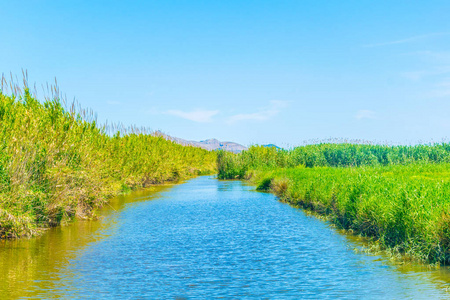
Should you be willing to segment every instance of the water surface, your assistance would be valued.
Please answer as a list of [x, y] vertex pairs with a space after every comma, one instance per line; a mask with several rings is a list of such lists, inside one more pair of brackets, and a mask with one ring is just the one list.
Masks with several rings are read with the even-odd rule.
[[100, 298], [197, 299], [202, 298], [265, 299], [332, 298], [398, 299], [448, 298], [450, 294], [446, 292], [450, 278], [447, 268], [432, 270], [422, 266], [397, 266], [381, 256], [361, 254], [353, 250], [361, 245], [350, 237], [336, 231], [326, 223], [278, 201], [272, 194], [253, 192], [253, 188], [238, 181], [219, 181], [209, 177], [199, 177], [180, 185], [132, 194], [114, 199], [110, 207], [99, 212], [105, 216], [101, 221], [81, 221], [69, 226], [52, 229], [41, 237], [27, 240], [0, 242], [0, 289], [7, 298]]

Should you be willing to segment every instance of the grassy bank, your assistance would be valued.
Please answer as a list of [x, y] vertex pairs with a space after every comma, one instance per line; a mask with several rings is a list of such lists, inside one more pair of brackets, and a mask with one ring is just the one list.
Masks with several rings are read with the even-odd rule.
[[0, 91], [0, 238], [8, 238], [35, 234], [39, 229], [69, 221], [76, 217], [84, 218], [92, 216], [94, 209], [104, 204], [108, 198], [122, 192], [155, 184], [187, 178], [193, 175], [215, 173], [216, 154], [199, 148], [181, 146], [163, 138], [146, 134], [134, 129], [128, 131], [122, 130], [113, 136], [106, 134], [105, 128], [96, 124], [95, 119], [83, 109], [76, 110], [74, 105], [66, 110], [57, 97], [41, 102], [31, 96], [26, 87], [23, 93], [16, 93], [11, 96]]
[[[239, 156], [221, 152], [218, 157], [219, 169], [221, 178], [250, 178], [260, 189], [274, 192], [284, 201], [294, 206], [310, 210], [326, 216], [337, 226], [377, 240], [380, 245], [428, 262], [449, 264], [450, 260], [450, 165], [447, 161], [449, 156], [447, 145], [441, 145], [391, 147], [363, 145], [326, 145], [308, 146], [308, 150], [299, 148], [289, 151], [254, 147]], [[326, 157], [325, 161], [317, 165], [305, 163], [318, 157]], [[335, 155], [342, 152], [353, 153], [356, 157], [349, 155]], [[303, 160], [291, 160], [301, 153]], [[384, 150], [374, 153], [385, 153], [381, 155], [373, 154], [372, 149]], [[366, 159], [357, 153], [370, 153]], [[362, 150], [355, 154], [354, 149]], [[384, 157], [389, 158], [380, 161]]]

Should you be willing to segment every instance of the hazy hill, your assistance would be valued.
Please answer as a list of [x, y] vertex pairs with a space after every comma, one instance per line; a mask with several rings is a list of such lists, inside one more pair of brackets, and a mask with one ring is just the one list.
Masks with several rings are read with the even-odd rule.
[[224, 141], [220, 141], [216, 139], [209, 139], [201, 141], [192, 141], [179, 138], [170, 136], [165, 134], [160, 131], [156, 131], [154, 135], [160, 135], [167, 139], [183, 145], [190, 145], [198, 147], [209, 150], [215, 150], [220, 149], [235, 153], [238, 153], [244, 150], [247, 150], [247, 147], [237, 143]]

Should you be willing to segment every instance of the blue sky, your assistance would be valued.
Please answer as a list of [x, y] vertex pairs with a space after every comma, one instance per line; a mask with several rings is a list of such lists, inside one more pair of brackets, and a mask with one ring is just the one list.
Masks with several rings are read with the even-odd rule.
[[450, 1], [89, 1], [37, 1], [0, 1], [0, 73], [21, 75], [22, 68], [28, 70], [30, 81], [40, 85], [57, 79], [61, 90], [71, 99], [75, 98], [83, 105], [97, 112], [99, 120], [144, 126], [186, 139], [200, 140], [214, 137], [244, 144], [273, 143], [283, 146], [295, 146], [306, 140], [343, 138], [404, 143], [423, 141], [440, 141], [450, 135]]

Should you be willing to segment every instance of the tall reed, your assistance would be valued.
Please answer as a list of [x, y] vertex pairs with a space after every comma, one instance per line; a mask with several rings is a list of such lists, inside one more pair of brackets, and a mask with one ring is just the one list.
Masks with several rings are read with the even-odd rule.
[[[52, 96], [40, 102], [31, 93], [26, 81], [23, 88], [13, 84], [6, 84], [6, 80], [2, 77], [2, 89], [0, 93], [0, 238], [21, 236], [35, 234], [39, 229], [69, 221], [76, 217], [88, 218], [93, 216], [95, 208], [103, 205], [109, 197], [128, 190], [148, 186], [152, 184], [174, 181], [196, 175], [215, 172], [216, 154], [199, 148], [183, 146], [154, 135], [144, 129], [133, 127], [126, 128], [122, 125], [99, 125], [92, 111], [83, 109], [74, 103], [65, 107], [58, 88], [51, 85]], [[6, 90], [11, 91], [8, 96]]]
[[[310, 145], [297, 147], [291, 150], [278, 149], [274, 147], [254, 146], [238, 155], [230, 153], [223, 153], [220, 158], [219, 167], [219, 178], [223, 179], [240, 177], [242, 178], [246, 171], [250, 169], [261, 168], [290, 168], [300, 166], [311, 168], [316, 167], [348, 167], [371, 166], [406, 165], [414, 163], [450, 163], [450, 143], [439, 143], [424, 145], [396, 146], [361, 144], [352, 144], [346, 143], [342, 144], [322, 143], [323, 144]], [[221, 165], [229, 165], [230, 167], [221, 169]]]
[[338, 144], [320, 144], [296, 148], [290, 151], [278, 150], [274, 148], [254, 147], [238, 155], [222, 152], [218, 157], [219, 178], [246, 178], [252, 180], [257, 186], [258, 190], [272, 191], [287, 203], [325, 215], [337, 226], [374, 239], [382, 246], [428, 262], [450, 264], [450, 148], [448, 144], [419, 145], [415, 146], [394, 146]]

